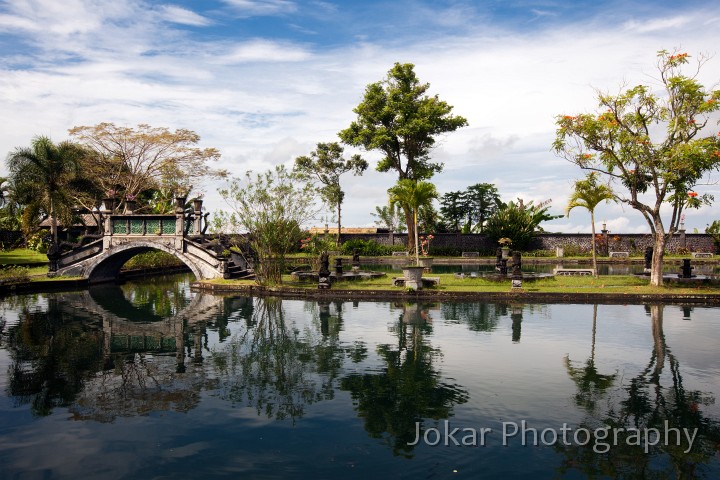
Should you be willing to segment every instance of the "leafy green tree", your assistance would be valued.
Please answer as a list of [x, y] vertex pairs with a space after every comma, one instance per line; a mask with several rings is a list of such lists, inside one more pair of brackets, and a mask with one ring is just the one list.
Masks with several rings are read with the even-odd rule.
[[390, 202], [399, 204], [412, 213], [412, 230], [415, 236], [414, 240], [416, 263], [419, 266], [418, 229], [418, 213], [421, 207], [427, 205], [435, 198], [437, 198], [437, 191], [434, 184], [426, 181], [415, 181], [408, 179], [400, 179], [396, 185], [388, 190], [390, 198]]
[[[353, 110], [357, 117], [348, 128], [338, 133], [344, 143], [370, 150], [379, 150], [384, 155], [376, 167], [379, 172], [396, 171], [400, 180], [407, 179], [418, 181], [429, 179], [443, 168], [442, 163], [431, 162], [430, 153], [435, 144], [436, 137], [467, 125], [466, 119], [452, 114], [452, 107], [436, 96], [427, 96], [428, 84], [421, 84], [414, 71], [414, 65], [395, 63], [384, 80], [368, 85], [361, 103]], [[413, 214], [410, 210], [404, 207], [406, 222], [410, 230], [414, 224], [412, 220]], [[414, 232], [409, 231], [410, 246], [414, 248], [412, 242]]]
[[252, 172], [247, 172], [244, 179], [235, 178], [231, 180], [229, 187], [218, 192], [231, 208], [234, 215], [227, 216], [233, 223], [233, 228], [243, 228], [249, 233], [250, 245], [257, 255], [258, 263], [255, 268], [258, 284], [281, 284], [286, 254], [296, 248], [302, 235], [302, 227], [317, 214], [315, 190], [311, 184], [304, 181], [298, 173], [288, 171], [282, 166], [278, 166], [273, 170], [253, 176]]
[[327, 204], [336, 208], [338, 231], [337, 241], [339, 242], [341, 227], [341, 206], [345, 195], [340, 185], [340, 175], [351, 171], [356, 175], [360, 175], [368, 168], [368, 163], [359, 155], [354, 155], [348, 159], [343, 158], [343, 148], [336, 142], [330, 143], [318, 143], [316, 149], [307, 156], [300, 156], [295, 159], [295, 168], [302, 173], [314, 177], [323, 185], [319, 190], [322, 197]]
[[574, 190], [570, 197], [568, 205], [566, 209], [566, 214], [569, 218], [570, 211], [576, 207], [581, 207], [586, 209], [590, 212], [591, 220], [591, 233], [592, 235], [591, 244], [593, 267], [597, 276], [596, 240], [594, 210], [600, 202], [604, 201], [606, 202], [614, 199], [614, 195], [611, 189], [606, 185], [598, 183], [599, 174], [596, 172], [590, 172], [585, 179], [576, 181], [574, 185]]
[[406, 226], [401, 214], [401, 210], [397, 204], [391, 203], [383, 207], [377, 206], [375, 208], [375, 213], [371, 213], [371, 215], [378, 218], [374, 223], [380, 227], [384, 227], [393, 232], [398, 233], [405, 232]]
[[21, 214], [20, 205], [15, 201], [14, 188], [12, 184], [12, 179], [5, 177], [0, 177], [0, 229], [11, 230], [19, 230], [21, 226]]
[[[699, 206], [697, 202], [687, 202], [688, 197], [693, 198], [698, 196], [692, 189], [702, 182], [708, 173], [720, 167], [720, 137], [714, 135], [706, 136], [711, 114], [720, 108], [720, 90], [707, 90], [695, 77], [684, 75], [681, 68], [690, 62], [687, 53], [673, 53], [663, 50], [658, 53], [659, 82], [662, 92], [644, 85], [635, 86], [615, 95], [598, 93], [599, 113], [558, 116], [554, 148], [557, 153], [582, 168], [599, 172], [624, 186], [625, 194], [616, 193], [617, 199], [641, 213], [650, 227], [654, 242], [651, 276], [651, 284], [657, 286], [663, 284], [663, 261], [666, 241], [678, 228], [683, 208]], [[670, 202], [671, 220], [666, 226], [661, 210], [664, 204]], [[700, 58], [698, 69], [702, 66], [704, 59]]]
[[466, 220], [469, 214], [465, 193], [461, 191], [452, 191], [444, 194], [440, 199], [440, 211], [450, 232], [459, 232], [461, 229], [461, 223]]
[[468, 219], [468, 223], [475, 223], [473, 230], [483, 234], [484, 227], [487, 220], [497, 209], [501, 203], [499, 194], [497, 189], [493, 184], [485, 183], [480, 183], [468, 187], [465, 193], [465, 197], [469, 215]]
[[517, 203], [511, 201], [507, 203], [502, 203], [496, 212], [488, 219], [485, 232], [492, 240], [497, 241], [502, 238], [509, 238], [512, 242], [511, 247], [516, 250], [525, 250], [529, 245], [536, 232], [542, 231], [540, 223], [562, 217], [562, 215], [553, 215], [548, 212], [550, 199], [535, 206], [532, 201], [525, 204], [520, 199]]
[[7, 162], [14, 187], [17, 200], [21, 203], [30, 206], [23, 218], [25, 223], [36, 220], [31, 212], [44, 212], [51, 218], [51, 233], [53, 242], [57, 244], [57, 221], [59, 216], [68, 223], [72, 216], [72, 182], [80, 179], [79, 164], [85, 152], [78, 144], [66, 141], [56, 145], [46, 135], [33, 138], [30, 148], [17, 148], [7, 156]]

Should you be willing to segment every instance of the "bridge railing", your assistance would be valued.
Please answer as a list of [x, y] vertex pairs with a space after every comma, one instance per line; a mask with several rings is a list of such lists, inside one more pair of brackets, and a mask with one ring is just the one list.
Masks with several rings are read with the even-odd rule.
[[138, 236], [163, 235], [168, 236], [183, 235], [181, 230], [178, 234], [177, 223], [177, 217], [174, 215], [111, 215], [109, 218], [109, 224], [106, 230], [106, 235], [127, 235]]
[[103, 250], [103, 242], [101, 239], [72, 250], [61, 255], [57, 260], [57, 264], [54, 268], [60, 268], [71, 265], [98, 254]]

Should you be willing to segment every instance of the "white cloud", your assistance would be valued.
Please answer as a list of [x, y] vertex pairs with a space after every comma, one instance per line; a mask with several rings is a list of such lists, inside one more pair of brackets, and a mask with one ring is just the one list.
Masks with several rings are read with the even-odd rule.
[[669, 29], [676, 29], [687, 25], [693, 22], [693, 19], [688, 16], [673, 16], [675, 17], [648, 19], [650, 20], [632, 20], [625, 22], [623, 26], [626, 30], [641, 33], [665, 32]]
[[206, 26], [211, 25], [212, 22], [207, 18], [192, 11], [184, 8], [173, 5], [164, 5], [159, 8], [164, 20], [175, 23], [193, 26]]
[[286, 0], [222, 0], [228, 5], [232, 7], [242, 16], [261, 16], [291, 13], [297, 11], [297, 6], [295, 2]]
[[225, 64], [234, 64], [248, 62], [297, 62], [308, 59], [311, 55], [307, 50], [299, 46], [286, 43], [258, 39], [232, 46], [227, 54], [217, 57], [218, 62]]

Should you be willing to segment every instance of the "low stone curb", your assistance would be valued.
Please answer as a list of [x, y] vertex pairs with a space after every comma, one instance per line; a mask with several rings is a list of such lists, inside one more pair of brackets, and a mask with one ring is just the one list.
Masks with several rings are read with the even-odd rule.
[[616, 304], [639, 303], [654, 303], [659, 302], [677, 304], [697, 304], [720, 305], [720, 294], [670, 294], [608, 293], [589, 292], [585, 293], [535, 292], [525, 290], [502, 292], [494, 292], [440, 291], [427, 289], [411, 292], [404, 290], [393, 291], [387, 290], [356, 290], [338, 289], [320, 290], [289, 287], [269, 287], [257, 285], [235, 285], [195, 282], [190, 285], [193, 289], [222, 294], [240, 294], [256, 296], [273, 296], [296, 299], [321, 298], [345, 300], [391, 300], [395, 299], [439, 301], [448, 300], [460, 300], [490, 302], [541, 302], [564, 303], [611, 303]]

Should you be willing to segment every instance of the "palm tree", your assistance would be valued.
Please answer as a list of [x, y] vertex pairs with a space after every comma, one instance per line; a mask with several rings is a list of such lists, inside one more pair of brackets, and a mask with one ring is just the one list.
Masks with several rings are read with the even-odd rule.
[[598, 172], [590, 172], [585, 179], [576, 181], [574, 185], [574, 191], [571, 195], [566, 210], [566, 214], [568, 217], [571, 210], [576, 207], [582, 207], [588, 210], [591, 216], [591, 227], [592, 235], [591, 244], [593, 268], [597, 277], [597, 267], [595, 234], [595, 226], [594, 211], [597, 205], [602, 201], [609, 201], [615, 198], [611, 189], [608, 185], [598, 183]]
[[418, 212], [421, 207], [430, 203], [433, 199], [439, 197], [436, 188], [432, 183], [425, 181], [416, 181], [409, 179], [400, 179], [396, 185], [388, 190], [389, 198], [391, 204], [399, 204], [409, 209], [412, 213], [414, 232], [414, 247], [416, 259], [416, 265], [419, 265], [418, 218]]
[[33, 139], [30, 148], [18, 148], [8, 155], [7, 162], [16, 192], [23, 201], [22, 203], [33, 204], [40, 207], [49, 214], [51, 221], [51, 231], [53, 242], [57, 244], [57, 221], [58, 211], [69, 213], [71, 203], [68, 185], [78, 173], [79, 161], [83, 153], [82, 148], [76, 144], [66, 141], [56, 145], [47, 136], [38, 136]]

